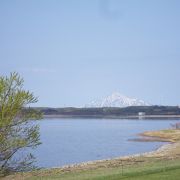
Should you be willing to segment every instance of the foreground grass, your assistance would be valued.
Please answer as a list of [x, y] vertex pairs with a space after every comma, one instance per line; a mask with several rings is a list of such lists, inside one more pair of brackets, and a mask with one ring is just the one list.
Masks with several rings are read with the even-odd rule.
[[156, 179], [159, 180], [165, 180], [163, 179], [170, 180], [179, 180], [180, 178], [180, 159], [178, 158], [172, 160], [164, 159], [158, 160], [160, 159], [148, 158], [141, 158], [142, 161], [137, 163], [128, 165], [113, 167], [103, 167], [96, 169], [85, 169], [87, 170], [82, 169], [70, 171], [62, 171], [59, 169], [42, 170], [36, 171], [30, 173], [26, 173], [8, 176], [3, 179], [12, 180], [47, 180], [100, 180], [116, 180], [120, 179], [137, 180], [145, 180], [143, 179], [150, 180]]

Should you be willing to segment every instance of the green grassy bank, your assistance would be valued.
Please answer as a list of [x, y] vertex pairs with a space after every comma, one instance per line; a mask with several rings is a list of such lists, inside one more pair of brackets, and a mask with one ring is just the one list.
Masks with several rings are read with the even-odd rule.
[[[64, 171], [61, 169], [56, 169], [42, 170], [36, 171], [29, 173], [25, 173], [8, 176], [2, 179], [13, 180], [40, 180], [38, 179], [45, 180], [81, 180], [86, 180], [90, 179], [95, 180], [116, 180], [120, 179], [137, 180], [151, 180], [155, 179], [160, 180], [179, 180], [180, 178], [180, 158], [176, 157], [176, 159], [165, 159], [149, 158], [139, 157], [133, 161], [129, 162], [124, 162], [120, 165], [115, 165], [113, 164], [112, 163], [112, 167], [98, 167], [97, 169], [92, 167], [90, 168], [83, 168], [77, 169], [71, 170], [73, 169], [67, 169]], [[115, 166], [114, 168], [113, 165]]]

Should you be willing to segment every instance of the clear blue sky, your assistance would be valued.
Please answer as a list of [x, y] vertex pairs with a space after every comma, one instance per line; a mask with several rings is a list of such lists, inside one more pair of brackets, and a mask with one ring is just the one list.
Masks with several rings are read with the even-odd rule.
[[92, 100], [98, 98], [108, 95], [115, 91], [119, 91], [127, 96], [139, 98], [153, 104], [164, 104], [175, 105], [180, 104], [180, 0], [104, 0], [44, 0], [0, 0], [0, 75], [7, 75], [12, 71], [17, 71], [25, 78], [25, 88], [31, 90], [39, 99], [37, 106], [51, 106], [56, 107], [65, 106], [79, 106], [88, 103]]

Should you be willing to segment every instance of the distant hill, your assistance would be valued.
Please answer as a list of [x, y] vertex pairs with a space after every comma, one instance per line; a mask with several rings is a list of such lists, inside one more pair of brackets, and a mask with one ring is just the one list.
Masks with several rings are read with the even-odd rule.
[[140, 112], [146, 115], [147, 116], [162, 116], [160, 115], [173, 116], [180, 115], [180, 108], [177, 106], [131, 106], [127, 107], [121, 108], [116, 107], [112, 107], [94, 108], [76, 108], [72, 107], [62, 108], [35, 108], [41, 111], [45, 116], [49, 115], [51, 116], [56, 115], [62, 117], [85, 117], [94, 118], [94, 117], [101, 118], [112, 117], [119, 118], [117, 117], [135, 116], [135, 117], [139, 116], [139, 114]]
[[137, 106], [146, 106], [151, 105], [147, 103], [142, 100], [137, 99], [135, 98], [131, 98], [121, 94], [117, 92], [115, 92], [110, 95], [100, 100], [97, 100], [93, 101], [90, 103], [84, 106], [87, 107], [120, 107]]

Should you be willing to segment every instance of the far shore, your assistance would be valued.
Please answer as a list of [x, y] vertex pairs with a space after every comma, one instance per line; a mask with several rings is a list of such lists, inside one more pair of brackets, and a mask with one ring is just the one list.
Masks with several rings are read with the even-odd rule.
[[137, 116], [139, 115], [131, 116], [133, 115], [129, 116], [110, 116], [106, 115], [108, 116], [94, 115], [63, 115], [53, 114], [51, 115], [43, 115], [43, 117], [44, 119], [49, 118], [60, 118], [58, 119], [65, 118], [77, 118], [94, 119], [94, 118], [101, 119], [164, 119], [162, 120], [171, 119], [175, 119], [180, 118], [180, 115], [151, 115]]

